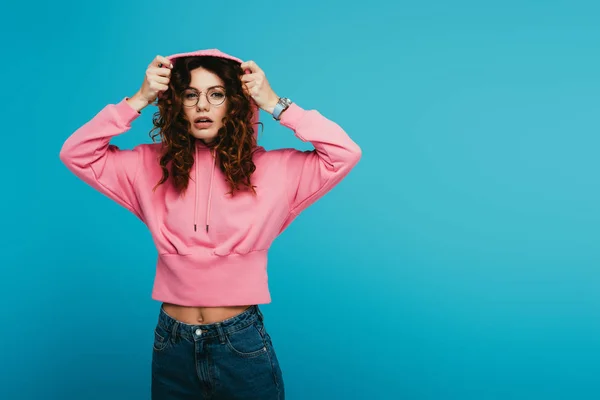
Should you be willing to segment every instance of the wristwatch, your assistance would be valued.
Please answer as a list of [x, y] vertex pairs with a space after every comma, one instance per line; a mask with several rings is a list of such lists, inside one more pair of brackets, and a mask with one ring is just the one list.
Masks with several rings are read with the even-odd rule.
[[279, 121], [284, 110], [285, 111], [292, 103], [292, 102], [289, 98], [280, 97], [272, 113], [273, 119]]

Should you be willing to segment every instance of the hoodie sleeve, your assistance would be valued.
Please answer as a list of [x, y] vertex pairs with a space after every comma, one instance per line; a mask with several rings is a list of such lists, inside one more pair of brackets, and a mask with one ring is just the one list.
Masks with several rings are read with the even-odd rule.
[[132, 122], [141, 114], [126, 102], [126, 97], [118, 103], [107, 105], [89, 121], [75, 131], [64, 143], [60, 152], [60, 158], [67, 168], [82, 180], [129, 210], [142, 220], [142, 211], [134, 189], [135, 180], [141, 158], [141, 146], [131, 150], [120, 150], [117, 146], [109, 144], [110, 139], [129, 130]]
[[297, 215], [325, 194], [341, 181], [360, 160], [362, 153], [360, 148], [346, 133], [341, 127], [323, 116], [317, 110], [305, 110], [294, 103], [282, 114], [280, 123], [294, 131], [296, 137], [305, 142], [309, 142], [314, 146], [314, 150], [308, 151], [302, 151], [294, 149], [287, 149], [284, 153], [284, 164], [286, 175], [287, 194], [291, 213]]

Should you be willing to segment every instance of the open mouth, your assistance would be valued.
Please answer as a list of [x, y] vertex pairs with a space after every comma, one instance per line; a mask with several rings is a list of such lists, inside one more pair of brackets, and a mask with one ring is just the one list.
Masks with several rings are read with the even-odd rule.
[[194, 120], [194, 125], [196, 129], [205, 129], [210, 128], [213, 122], [211, 118], [205, 117], [199, 117]]

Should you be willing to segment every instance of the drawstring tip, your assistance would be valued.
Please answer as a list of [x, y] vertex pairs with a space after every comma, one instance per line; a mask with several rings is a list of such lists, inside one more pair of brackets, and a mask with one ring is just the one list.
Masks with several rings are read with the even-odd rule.
[[210, 231], [209, 230], [209, 226], [207, 223], [206, 228], [206, 232]]
[[197, 231], [197, 227], [195, 223], [194, 226], [194, 231]]

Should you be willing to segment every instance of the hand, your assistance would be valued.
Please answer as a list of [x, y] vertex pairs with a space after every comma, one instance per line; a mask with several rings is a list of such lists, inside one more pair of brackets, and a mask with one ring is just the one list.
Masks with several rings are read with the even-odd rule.
[[252, 98], [260, 108], [267, 112], [272, 114], [279, 99], [271, 87], [264, 73], [253, 60], [241, 63], [241, 68], [245, 71], [245, 75], [241, 76], [242, 85], [246, 94]]
[[171, 62], [166, 58], [159, 55], [155, 57], [155, 58], [147, 68], [145, 78], [141, 88], [132, 98], [132, 102], [137, 106], [138, 110], [149, 104], [153, 103], [160, 94], [168, 89], [170, 80], [171, 70], [173, 66]]

